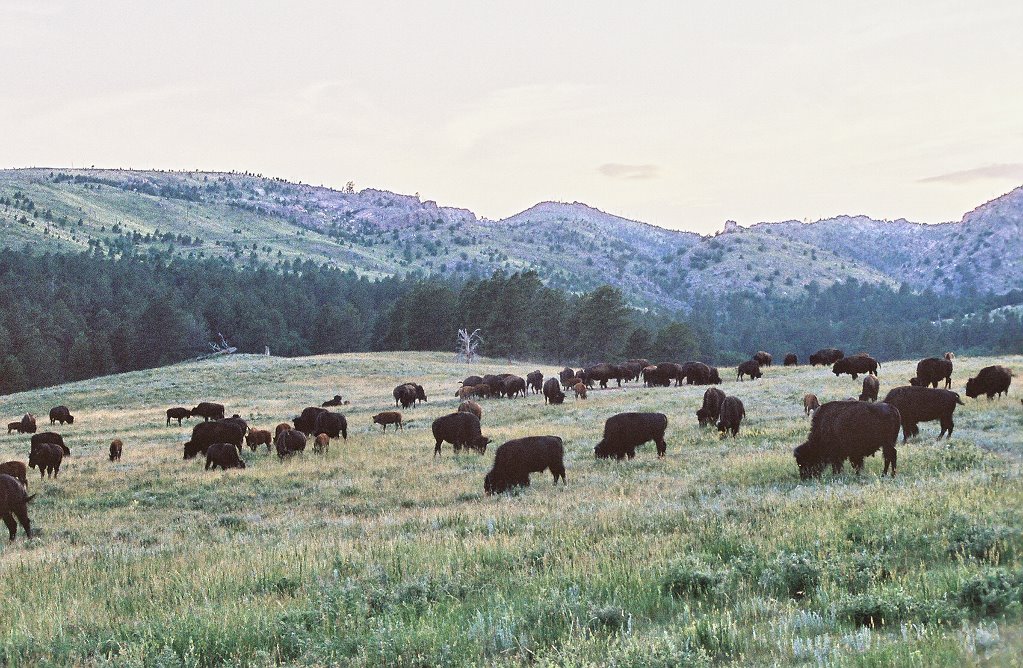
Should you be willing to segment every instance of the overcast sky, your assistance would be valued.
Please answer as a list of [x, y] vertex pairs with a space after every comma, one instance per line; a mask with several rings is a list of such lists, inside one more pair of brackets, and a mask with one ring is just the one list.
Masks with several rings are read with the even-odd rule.
[[485, 218], [503, 218], [542, 200], [581, 201], [610, 212], [669, 227], [709, 232], [730, 218], [745, 224], [766, 220], [815, 219], [845, 213], [930, 222], [957, 220], [968, 210], [1023, 183], [1023, 4], [1020, 0], [837, 2], [561, 2], [433, 1], [425, 2], [249, 1], [84, 2], [0, 1], [0, 166], [94, 166], [252, 171], [316, 184], [384, 188], [471, 209]]

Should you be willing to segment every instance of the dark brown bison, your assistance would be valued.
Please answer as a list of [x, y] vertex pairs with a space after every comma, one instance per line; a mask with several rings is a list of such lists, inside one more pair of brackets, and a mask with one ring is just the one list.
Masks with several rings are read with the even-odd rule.
[[964, 405], [958, 394], [949, 390], [911, 386], [903, 386], [891, 390], [882, 401], [898, 409], [900, 415], [904, 441], [919, 434], [918, 423], [935, 420], [940, 420], [941, 430], [938, 439], [947, 434], [950, 437], [954, 428], [953, 415], [956, 405]]
[[326, 411], [317, 414], [312, 433], [318, 434], [325, 433], [331, 438], [336, 438], [340, 436], [343, 440], [347, 440], [347, 422], [346, 418], [343, 414], [333, 412]]
[[16, 421], [14, 422], [9, 422], [7, 425], [8, 430], [8, 434], [16, 432], [20, 433], [21, 425], [21, 421]]
[[225, 408], [222, 404], [210, 402], [201, 402], [191, 410], [191, 416], [203, 417], [204, 421], [222, 419], [225, 417]]
[[234, 468], [242, 469], [246, 468], [245, 462], [240, 459], [239, 450], [233, 444], [227, 443], [215, 443], [210, 445], [207, 449], [206, 455], [205, 470], [215, 469], [219, 467], [223, 470]]
[[63, 405], [59, 405], [50, 409], [49, 414], [50, 425], [58, 422], [62, 425], [66, 424], [74, 424], [74, 418], [67, 407]]
[[864, 354], [859, 354], [852, 356], [843, 358], [837, 361], [833, 365], [832, 370], [835, 375], [848, 374], [855, 380], [859, 374], [866, 374], [877, 375], [877, 370], [880, 366], [876, 360], [868, 355]]
[[984, 393], [990, 401], [996, 395], [1000, 398], [1004, 391], [1007, 397], [1013, 374], [1011, 370], [999, 365], [992, 365], [981, 369], [977, 376], [973, 378], [969, 378], [966, 384], [965, 392], [968, 397], [976, 399]]
[[585, 384], [586, 384], [588, 388], [592, 388], [596, 382], [594, 378], [591, 377], [586, 369], [581, 369], [576, 372], [576, 376]]
[[[483, 412], [482, 407], [475, 401], [468, 400], [460, 403], [457, 410], [459, 412], [466, 412], [471, 413], [481, 420]], [[557, 383], [556, 378], [554, 383]]]
[[559, 378], [562, 384], [564, 389], [569, 389], [574, 383], [569, 384], [568, 381], [571, 379], [576, 377], [575, 372], [573, 369], [566, 367], [559, 372]]
[[924, 387], [930, 386], [937, 388], [940, 381], [945, 380], [945, 389], [951, 388], [951, 377], [953, 370], [953, 363], [949, 360], [933, 357], [921, 360], [918, 364], [916, 370], [916, 376], [909, 381], [910, 385]]
[[231, 422], [211, 421], [197, 424], [193, 427], [191, 439], [184, 444], [184, 459], [191, 459], [201, 452], [205, 455], [210, 445], [216, 443], [230, 443], [240, 450], [244, 439], [244, 433], [238, 425]]
[[806, 441], [794, 449], [793, 453], [802, 479], [820, 476], [826, 466], [830, 464], [834, 473], [840, 473], [846, 458], [851, 462], [857, 474], [862, 471], [864, 459], [881, 449], [884, 457], [884, 474], [896, 475], [897, 453], [895, 448], [901, 420], [898, 409], [884, 402], [870, 403], [846, 400], [825, 403], [817, 410], [813, 418], [810, 433]]
[[803, 403], [805, 416], [809, 416], [813, 412], [820, 408], [821, 405], [816, 395], [811, 393], [804, 394]]
[[545, 402], [556, 405], [564, 403], [565, 395], [559, 383], [558, 379], [550, 378], [544, 382], [543, 391]]
[[525, 398], [527, 391], [527, 387], [526, 380], [521, 377], [514, 375], [509, 375], [503, 379], [502, 386], [502, 392], [507, 398], [512, 398], [520, 394]]
[[717, 388], [713, 387], [708, 389], [704, 392], [702, 407], [696, 411], [696, 415], [700, 426], [703, 427], [714, 424], [720, 416], [721, 405], [726, 396], [724, 392]]
[[531, 436], [508, 441], [497, 448], [493, 467], [484, 478], [484, 489], [487, 494], [502, 493], [515, 486], [530, 486], [529, 473], [551, 470], [555, 486], [559, 477], [567, 485], [565, 466], [563, 461], [564, 450], [561, 438], [554, 436]]
[[752, 359], [740, 364], [737, 368], [737, 381], [742, 381], [744, 376], [748, 375], [753, 380], [760, 379], [763, 375], [761, 371], [760, 365], [756, 360]]
[[618, 365], [620, 372], [622, 381], [628, 382], [640, 379], [643, 369], [646, 365], [637, 360], [630, 360]]
[[544, 376], [542, 372], [536, 369], [535, 371], [528, 373], [526, 377], [526, 381], [529, 388], [533, 394], [539, 394], [542, 390]]
[[427, 396], [423, 386], [410, 382], [399, 385], [391, 392], [395, 400], [395, 406], [399, 405], [406, 409], [413, 407], [420, 401], [427, 402]]
[[631, 412], [617, 414], [607, 419], [604, 426], [603, 438], [594, 448], [595, 458], [633, 459], [638, 446], [652, 440], [656, 445], [658, 457], [664, 457], [666, 452], [666, 444], [664, 437], [668, 422], [667, 417], [661, 413], [646, 413]]
[[275, 447], [278, 457], [282, 460], [294, 453], [304, 451], [307, 443], [307, 435], [303, 432], [297, 429], [285, 429], [278, 434], [275, 438]]
[[761, 366], [771, 366], [773, 361], [773, 356], [765, 351], [759, 351], [751, 357], [752, 359], [757, 361]]
[[457, 412], [437, 418], [432, 424], [432, 432], [436, 441], [434, 456], [441, 454], [441, 446], [443, 442], [451, 443], [454, 447], [455, 452], [460, 452], [463, 447], [475, 450], [481, 454], [485, 453], [489, 438], [482, 436], [479, 419], [474, 414], [463, 412]]
[[667, 387], [674, 381], [679, 384], [682, 373], [681, 365], [675, 363], [667, 362], [658, 364], [652, 370], [644, 369], [644, 383], [648, 386], [652, 387], [656, 386]]
[[166, 426], [169, 426], [172, 420], [177, 420], [180, 427], [183, 419], [193, 417], [190, 409], [182, 407], [174, 407], [166, 410]]
[[622, 374], [619, 368], [615, 365], [605, 363], [601, 363], [585, 369], [586, 378], [593, 382], [597, 382], [602, 389], [606, 389], [610, 380], [615, 380], [618, 387], [620, 387]]
[[19, 433], [23, 433], [34, 434], [38, 428], [34, 414], [28, 413], [23, 416], [18, 422], [12, 422], [8, 424], [8, 433], [15, 431]]
[[315, 437], [313, 445], [313, 452], [316, 454], [328, 454], [329, 452], [330, 437], [324, 433], [320, 433]]
[[476, 375], [471, 375], [461, 382], [461, 385], [466, 386], [472, 386], [479, 385], [483, 383], [483, 377]]
[[877, 377], [869, 374], [864, 377], [862, 391], [859, 397], [859, 401], [877, 401], [880, 383]]
[[783, 362], [784, 366], [794, 366], [798, 365], [798, 359], [797, 354], [791, 353], [786, 354]]
[[55, 444], [61, 449], [65, 456], [70, 456], [71, 452], [61, 435], [53, 432], [40, 432], [32, 436], [30, 442], [31, 449], [35, 449], [43, 444]]
[[734, 439], [738, 434], [741, 422], [745, 416], [744, 406], [741, 400], [733, 396], [728, 396], [722, 401], [717, 429], [723, 434], [730, 432]]
[[823, 365], [825, 366], [833, 364], [844, 357], [843, 351], [835, 348], [824, 348], [810, 355], [809, 360], [812, 366]]
[[123, 452], [123, 442], [119, 439], [113, 439], [110, 444], [109, 449], [109, 459], [111, 462], [120, 460]]
[[38, 469], [40, 473], [41, 479], [47, 474], [56, 477], [59, 473], [64, 453], [60, 446], [54, 443], [44, 443], [32, 449], [29, 458], [29, 467]]
[[228, 418], [223, 418], [217, 421], [224, 423], [228, 423], [233, 424], [240, 428], [244, 436], [248, 431], [248, 425], [246, 421], [241, 418], [237, 413]]
[[275, 427], [274, 434], [274, 438], [279, 435], [282, 431], [288, 430], [292, 428], [292, 425], [287, 423], [280, 423]]
[[[250, 429], [245, 438], [246, 443], [251, 451], [256, 451], [259, 445], [265, 445], [269, 454], [273, 440], [273, 436], [269, 430]], [[289, 428], [286, 424], [284, 428]]]
[[626, 364], [634, 364], [639, 366], [640, 370], [650, 365], [649, 359], [639, 358], [634, 359], [630, 359], [626, 361]]
[[28, 490], [27, 468], [25, 463], [17, 460], [13, 460], [0, 464], [0, 473], [14, 477], [21, 482], [26, 491]]
[[[372, 418], [372, 423], [382, 425], [384, 433], [386, 430], [387, 425], [396, 425], [395, 430], [399, 428], [403, 429], [402, 413], [393, 411], [387, 411], [376, 414]], [[474, 402], [464, 402], [462, 403], [472, 403], [477, 406], [479, 405]]]
[[307, 435], [311, 435], [317, 433], [315, 430], [317, 420], [319, 415], [328, 412], [327, 410], [319, 407], [307, 407], [302, 410], [300, 415], [293, 418], [292, 421], [295, 429], [299, 430]]
[[345, 405], [349, 402], [343, 400], [342, 396], [338, 394], [331, 399], [321, 403], [321, 407], [325, 408]]
[[26, 490], [18, 480], [8, 474], [0, 474], [0, 517], [9, 530], [9, 536], [11, 541], [15, 540], [18, 522], [20, 522], [26, 539], [31, 537], [31, 523], [27, 513], [27, 505], [35, 497], [28, 495]]
[[701, 362], [693, 361], [689, 361], [679, 365], [679, 381], [685, 380], [688, 385], [697, 385], [720, 384], [721, 379], [717, 369]]

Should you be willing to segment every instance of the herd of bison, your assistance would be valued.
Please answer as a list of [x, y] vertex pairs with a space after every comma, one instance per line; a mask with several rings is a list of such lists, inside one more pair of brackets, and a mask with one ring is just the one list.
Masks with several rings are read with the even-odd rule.
[[[958, 393], [950, 391], [954, 354], [921, 360], [909, 385], [895, 387], [878, 403], [878, 361], [864, 353], [846, 356], [841, 350], [830, 348], [817, 351], [808, 359], [813, 366], [830, 364], [835, 375], [864, 376], [860, 397], [821, 404], [813, 393], [805, 395], [803, 405], [806, 415], [813, 414], [808, 438], [793, 453], [801, 479], [820, 476], [828, 465], [838, 474], [847, 459], [859, 475], [865, 458], [882, 450], [885, 474], [896, 475], [896, 442], [901, 428], [904, 440], [918, 434], [918, 423], [937, 420], [942, 428], [939, 437], [952, 434], [954, 409], [963, 403]], [[524, 378], [509, 373], [464, 378], [455, 394], [461, 401], [457, 411], [433, 420], [434, 456], [440, 455], [443, 442], [484, 454], [491, 440], [481, 433], [482, 406], [475, 399], [542, 394], [547, 404], [561, 405], [570, 391], [578, 401], [586, 398], [589, 389], [642, 380], [645, 386], [710, 385], [695, 416], [701, 427], [716, 425], [722, 435], [737, 436], [746, 411], [741, 400], [712, 386], [722, 383], [718, 369], [700, 362], [650, 364], [646, 359], [633, 359], [620, 364], [603, 363], [577, 370], [566, 368], [547, 381], [538, 369]], [[289, 423], [279, 423], [272, 432], [251, 427], [236, 414], [226, 418], [224, 405], [205, 401], [192, 408], [176, 407], [166, 410], [166, 423], [202, 417], [183, 446], [184, 460], [204, 454], [206, 468], [246, 468], [240, 454], [244, 445], [255, 451], [262, 445], [282, 459], [305, 450], [311, 437], [313, 452], [327, 453], [332, 439], [348, 439], [348, 424], [345, 415], [327, 409], [348, 404], [338, 394], [318, 407], [307, 407]], [[0, 464], [0, 513], [14, 541], [19, 520], [27, 536], [31, 534], [27, 505], [29, 501], [27, 468], [37, 468], [41, 477], [58, 475], [63, 458], [72, 454], [61, 435], [52, 431], [37, 432], [36, 416], [28, 414], [8, 425], [8, 433], [31, 434], [28, 465], [18, 460]], [[547, 470], [567, 484], [562, 438], [548, 435], [512, 439], [497, 448], [493, 466], [483, 479], [486, 494], [500, 493], [517, 486], [529, 486], [529, 475]], [[666, 414], [629, 412], [613, 415], [605, 421], [603, 437], [594, 448], [596, 458], [633, 459], [637, 447], [653, 440], [659, 457], [666, 455]], [[971, 398], [1007, 395], [1013, 373], [1008, 368], [996, 365], [986, 367], [966, 382], [965, 393]], [[394, 406], [406, 409], [428, 400], [424, 387], [410, 381], [393, 389]], [[736, 380], [759, 379], [774, 360], [769, 353], [760, 352], [737, 367]], [[402, 413], [390, 410], [372, 416], [373, 424], [403, 429]], [[50, 424], [74, 424], [75, 418], [66, 406], [57, 406], [49, 411]], [[116, 438], [109, 446], [110, 462], [121, 459], [123, 442]], [[798, 365], [797, 356], [790, 353], [784, 357], [784, 366]]]

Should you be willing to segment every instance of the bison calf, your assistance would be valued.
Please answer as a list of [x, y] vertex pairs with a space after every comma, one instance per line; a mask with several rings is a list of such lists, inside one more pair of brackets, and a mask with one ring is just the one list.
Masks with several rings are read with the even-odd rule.
[[806, 393], [803, 398], [803, 403], [805, 416], [809, 416], [813, 412], [820, 408], [820, 403], [816, 395], [811, 393]]
[[533, 436], [510, 440], [497, 448], [493, 467], [484, 478], [484, 489], [486, 494], [501, 493], [515, 486], [530, 486], [529, 474], [550, 469], [555, 485], [559, 477], [567, 485], [565, 466], [563, 461], [564, 450], [561, 438], [554, 436]]
[[166, 426], [170, 426], [171, 421], [175, 419], [177, 420], [179, 426], [181, 426], [183, 419], [190, 418], [192, 414], [190, 409], [182, 407], [174, 407], [166, 410]]
[[228, 443], [214, 443], [209, 446], [206, 453], [205, 471], [219, 467], [224, 470], [235, 468], [245, 469], [247, 465], [240, 459], [238, 449], [234, 444]]
[[320, 433], [315, 437], [313, 447], [313, 452], [317, 454], [328, 454], [329, 450], [330, 437], [324, 433]]
[[[396, 429], [401, 428], [403, 431], [403, 424], [402, 415], [400, 412], [392, 411], [385, 411], [373, 416], [372, 418], [373, 424], [381, 424], [385, 433], [387, 425], [396, 425]], [[463, 402], [463, 405], [470, 403], [478, 407], [479, 405], [472, 402]]]
[[268, 453], [270, 451], [272, 442], [272, 434], [267, 430], [250, 429], [245, 438], [246, 443], [252, 451], [256, 451], [259, 445], [265, 445]]
[[15, 540], [18, 522], [20, 522], [26, 538], [31, 538], [31, 524], [27, 512], [27, 504], [32, 501], [35, 495], [29, 496], [18, 480], [8, 474], [0, 474], [0, 517], [9, 530], [9, 536], [11, 541]]
[[664, 437], [668, 422], [666, 415], [659, 413], [646, 413], [630, 412], [614, 415], [605, 422], [602, 440], [594, 448], [595, 457], [601, 458], [630, 459], [635, 458], [635, 451], [638, 446], [652, 440], [656, 445], [658, 457], [664, 457], [666, 450], [666, 443]]
[[587, 388], [585, 384], [581, 382], [579, 382], [572, 387], [576, 399], [587, 399]]
[[122, 441], [119, 439], [115, 439], [111, 441], [109, 448], [109, 460], [112, 462], [121, 460], [123, 445]]

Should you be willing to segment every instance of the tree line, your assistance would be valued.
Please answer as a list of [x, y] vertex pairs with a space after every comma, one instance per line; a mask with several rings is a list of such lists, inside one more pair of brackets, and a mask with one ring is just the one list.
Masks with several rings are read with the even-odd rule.
[[678, 314], [633, 310], [618, 289], [606, 285], [579, 295], [545, 286], [534, 271], [458, 280], [414, 274], [373, 280], [339, 268], [298, 260], [271, 266], [256, 262], [240, 267], [222, 258], [194, 259], [127, 253], [112, 258], [97, 248], [81, 254], [39, 254], [26, 250], [0, 249], [0, 394], [114, 373], [155, 367], [201, 356], [220, 333], [241, 352], [261, 353], [267, 345], [274, 355], [291, 356], [358, 351], [409, 350], [455, 351], [457, 329], [482, 330], [481, 354], [502, 359], [532, 360], [553, 365], [578, 365], [640, 357], [661, 361], [699, 360], [729, 366], [762, 349], [778, 354], [794, 349], [802, 357], [816, 348], [834, 345], [850, 350], [868, 350], [883, 359], [939, 354], [945, 349], [974, 352], [1009, 352], [1023, 350], [1023, 329], [1018, 312], [1006, 307], [988, 317], [988, 311], [1023, 301], [1021, 294], [998, 297], [972, 295], [958, 300], [851, 283], [815, 290], [799, 300], [781, 300], [738, 294]]

